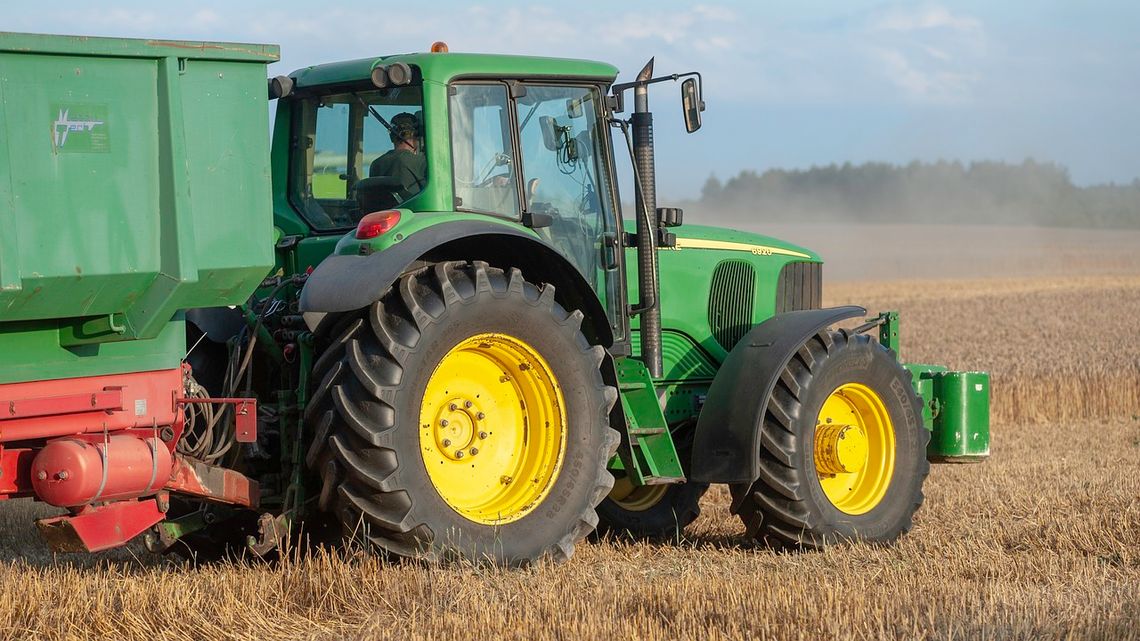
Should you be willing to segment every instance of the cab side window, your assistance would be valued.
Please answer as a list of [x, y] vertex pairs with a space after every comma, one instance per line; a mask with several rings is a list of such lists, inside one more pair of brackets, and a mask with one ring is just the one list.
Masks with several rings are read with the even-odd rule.
[[491, 213], [517, 218], [520, 213], [515, 162], [511, 155], [511, 131], [507, 89], [503, 84], [456, 84], [450, 100], [450, 108], [455, 202], [456, 210]]
[[296, 109], [295, 138], [297, 145], [292, 156], [290, 196], [300, 212], [314, 229], [321, 231], [341, 230], [355, 225], [364, 213], [403, 205], [427, 187], [427, 161], [423, 142], [422, 89], [416, 85], [389, 89], [353, 91], [300, 98]]
[[316, 123], [314, 139], [312, 186], [312, 196], [317, 199], [345, 199], [347, 191], [349, 108], [348, 103], [330, 103], [316, 108]]

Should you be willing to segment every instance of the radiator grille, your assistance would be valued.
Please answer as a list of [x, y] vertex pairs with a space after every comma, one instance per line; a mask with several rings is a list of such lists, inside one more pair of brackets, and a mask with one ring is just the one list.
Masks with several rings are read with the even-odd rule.
[[713, 336], [724, 349], [729, 350], [746, 334], [753, 324], [753, 306], [755, 282], [755, 271], [750, 263], [738, 260], [727, 260], [718, 264], [714, 270], [711, 282], [708, 313], [709, 323]]
[[775, 310], [778, 313], [809, 309], [818, 309], [822, 307], [822, 263], [792, 262], [785, 265], [781, 270], [777, 286]]

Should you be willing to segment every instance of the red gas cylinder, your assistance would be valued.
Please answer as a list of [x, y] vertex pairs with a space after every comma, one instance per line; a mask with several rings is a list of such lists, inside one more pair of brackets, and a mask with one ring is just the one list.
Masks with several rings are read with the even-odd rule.
[[172, 457], [165, 445], [155, 437], [145, 438], [121, 434], [110, 436], [106, 442], [90, 442], [75, 438], [64, 438], [49, 442], [33, 459], [31, 472], [32, 484], [37, 497], [44, 502], [61, 507], [74, 507], [92, 503], [144, 496], [155, 492], [162, 488], [170, 478], [172, 467]]

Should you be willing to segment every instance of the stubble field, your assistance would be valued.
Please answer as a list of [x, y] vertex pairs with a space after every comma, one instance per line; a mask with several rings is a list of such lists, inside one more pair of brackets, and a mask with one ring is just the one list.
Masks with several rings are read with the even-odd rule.
[[[993, 455], [985, 465], [933, 466], [913, 531], [894, 547], [843, 546], [820, 553], [785, 554], [746, 544], [739, 521], [728, 512], [728, 492], [715, 488], [706, 496], [702, 515], [681, 541], [666, 544], [607, 541], [580, 545], [571, 563], [519, 571], [389, 564], [361, 552], [288, 559], [278, 566], [226, 565], [195, 569], [151, 557], [135, 549], [92, 557], [52, 557], [44, 553], [30, 522], [46, 510], [17, 501], [0, 510], [0, 638], [260, 639], [275, 638], [475, 639], [783, 639], [1140, 638], [1140, 264], [1140, 236], [1112, 250], [1085, 246], [1079, 267], [1060, 260], [1049, 272], [950, 279], [942, 269], [905, 279], [850, 280], [828, 267], [825, 305], [849, 303], [902, 311], [902, 350], [905, 360], [989, 370], [993, 379]], [[940, 259], [934, 249], [923, 258]]]

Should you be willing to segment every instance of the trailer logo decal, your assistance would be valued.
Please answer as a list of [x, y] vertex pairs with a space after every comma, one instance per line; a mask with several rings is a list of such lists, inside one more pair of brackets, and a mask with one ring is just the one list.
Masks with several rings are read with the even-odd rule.
[[52, 143], [56, 153], [66, 152], [89, 153], [109, 153], [109, 134], [107, 124], [107, 109], [105, 105], [58, 105], [52, 105]]

